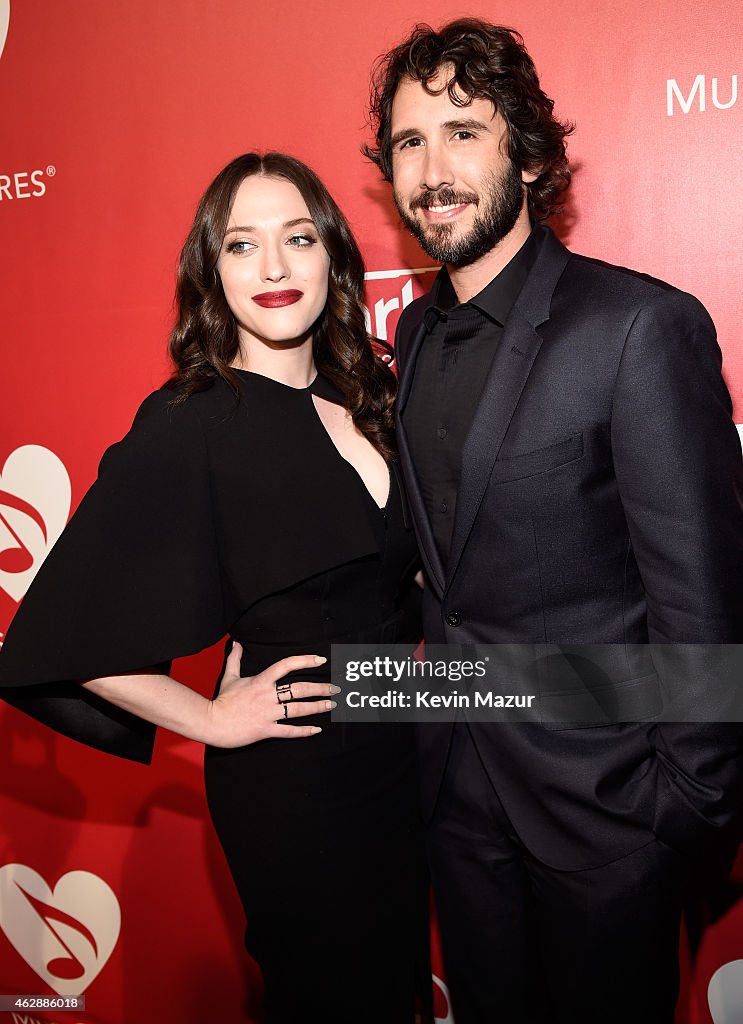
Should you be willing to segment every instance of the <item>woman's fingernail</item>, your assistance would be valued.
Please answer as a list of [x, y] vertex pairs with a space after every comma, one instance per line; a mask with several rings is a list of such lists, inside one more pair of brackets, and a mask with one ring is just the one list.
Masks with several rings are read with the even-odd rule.
[[319, 656], [314, 656], [314, 660], [317, 665], [322, 664], [326, 662], [327, 658]]
[[312, 734], [317, 734], [322, 732], [322, 728], [318, 727], [312, 727]]
[[337, 707], [337, 702], [333, 701], [327, 701], [326, 704], [327, 710], [331, 711], [332, 710]]
[[330, 693], [333, 694], [339, 693], [341, 692], [341, 688], [335, 684], [331, 684], [330, 687]]

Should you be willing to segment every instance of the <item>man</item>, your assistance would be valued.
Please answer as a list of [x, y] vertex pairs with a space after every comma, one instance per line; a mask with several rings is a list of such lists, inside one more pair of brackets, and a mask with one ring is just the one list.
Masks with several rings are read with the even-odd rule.
[[678, 928], [684, 888], [695, 853], [731, 820], [741, 775], [739, 726], [639, 721], [667, 683], [652, 662], [632, 671], [633, 644], [729, 644], [743, 640], [743, 481], [740, 451], [712, 322], [697, 300], [658, 281], [570, 253], [541, 222], [557, 209], [570, 177], [564, 150], [570, 127], [557, 121], [518, 33], [465, 18], [436, 31], [422, 25], [377, 65], [373, 111], [377, 146], [366, 150], [392, 184], [400, 218], [430, 256], [444, 264], [430, 294], [412, 303], [401, 316], [396, 343], [400, 375], [398, 418], [400, 455], [426, 572], [425, 640], [437, 643], [604, 644], [627, 660], [627, 671], [611, 678], [614, 720], [602, 725], [553, 721], [542, 724], [462, 723], [420, 727], [423, 802], [447, 972], [457, 1023], [672, 1024], [678, 985]]

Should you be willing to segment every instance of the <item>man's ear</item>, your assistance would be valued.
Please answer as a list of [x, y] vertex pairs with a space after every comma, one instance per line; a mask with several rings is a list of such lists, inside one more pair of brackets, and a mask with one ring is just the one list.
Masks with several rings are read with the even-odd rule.
[[538, 170], [534, 171], [523, 169], [521, 172], [521, 179], [524, 184], [529, 184], [533, 182], [538, 178], [542, 171], [540, 167]]

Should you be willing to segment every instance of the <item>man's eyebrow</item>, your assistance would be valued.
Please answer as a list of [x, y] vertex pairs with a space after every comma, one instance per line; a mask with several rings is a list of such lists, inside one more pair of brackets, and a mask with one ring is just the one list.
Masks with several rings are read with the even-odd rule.
[[[463, 130], [473, 132], [491, 132], [490, 126], [486, 123], [473, 118], [463, 118], [446, 121], [440, 124], [440, 128], [449, 131]], [[410, 138], [418, 137], [422, 134], [420, 130], [413, 128], [406, 128], [397, 132], [391, 137], [390, 144], [392, 147]]]
[[440, 126], [448, 131], [464, 130], [473, 132], [482, 131], [491, 132], [490, 126], [486, 123], [473, 118], [464, 118], [446, 121]]
[[403, 129], [395, 133], [390, 140], [390, 145], [393, 147], [399, 143], [411, 138], [419, 136], [421, 134], [417, 129], [411, 128]]
[[[313, 219], [306, 217], [300, 217], [286, 222], [281, 226], [284, 228], [291, 228], [303, 224], [309, 224], [315, 227]], [[250, 233], [256, 231], [255, 226], [234, 226], [226, 229], [225, 234], [244, 232], [245, 233]]]

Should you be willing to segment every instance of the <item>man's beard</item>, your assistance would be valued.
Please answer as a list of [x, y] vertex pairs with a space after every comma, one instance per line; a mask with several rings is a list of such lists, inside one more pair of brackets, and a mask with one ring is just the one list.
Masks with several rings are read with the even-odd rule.
[[[405, 206], [398, 193], [394, 192], [394, 200], [403, 224], [414, 236], [425, 253], [438, 262], [458, 268], [471, 264], [491, 251], [515, 226], [523, 206], [523, 191], [521, 174], [513, 162], [509, 162], [508, 168], [500, 179], [494, 175], [484, 182], [481, 194], [458, 192], [450, 188], [423, 191]], [[458, 238], [454, 236], [458, 224], [452, 222], [423, 224], [415, 216], [415, 210], [431, 204], [444, 205], [455, 205], [464, 203], [475, 203], [475, 215], [471, 230]]]

